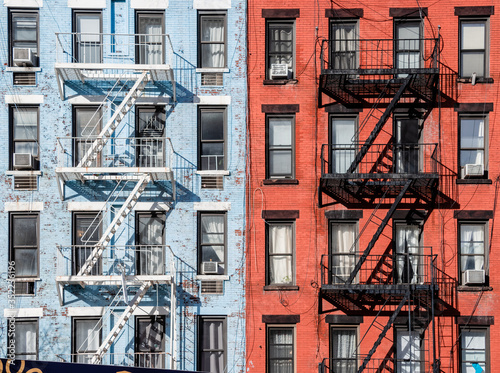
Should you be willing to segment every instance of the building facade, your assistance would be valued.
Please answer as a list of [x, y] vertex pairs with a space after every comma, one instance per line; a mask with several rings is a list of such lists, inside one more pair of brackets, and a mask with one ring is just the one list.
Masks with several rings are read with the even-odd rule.
[[347, 1], [253, 1], [248, 2], [248, 23], [249, 157], [247, 248], [247, 367], [249, 372], [495, 372], [499, 362], [495, 354], [498, 339], [496, 254], [498, 231], [495, 224], [499, 167], [497, 156], [496, 104], [499, 68], [495, 55], [500, 24], [491, 2], [453, 2]]
[[246, 1], [234, 0], [161, 0], [148, 2], [132, 0], [7, 0], [0, 7], [2, 76], [0, 117], [2, 125], [0, 160], [2, 187], [1, 198], [2, 284], [0, 288], [1, 322], [0, 355], [11, 358], [123, 365], [186, 370], [243, 372], [245, 364], [244, 228], [245, 224], [246, 90]]

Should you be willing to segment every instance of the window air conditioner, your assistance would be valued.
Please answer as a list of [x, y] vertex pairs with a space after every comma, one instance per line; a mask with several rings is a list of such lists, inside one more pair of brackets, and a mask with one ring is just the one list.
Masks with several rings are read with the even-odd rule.
[[483, 270], [467, 270], [463, 272], [463, 282], [462, 280], [463, 285], [476, 284], [484, 284], [485, 282], [485, 271]]
[[271, 79], [280, 78], [287, 78], [288, 76], [288, 68], [287, 64], [271, 64]]
[[13, 156], [13, 168], [16, 169], [32, 169], [33, 167], [33, 158], [32, 154], [28, 153], [14, 153]]
[[29, 48], [24, 48], [14, 47], [13, 50], [13, 61], [14, 65], [19, 66], [25, 66], [30, 67], [35, 65], [35, 60], [36, 56], [33, 54], [31, 49]]
[[479, 176], [483, 176], [484, 174], [484, 165], [482, 164], [467, 164], [463, 167], [462, 172], [462, 178], [465, 178]]
[[218, 274], [218, 264], [219, 263], [210, 261], [211, 262], [202, 262], [202, 272], [205, 274]]

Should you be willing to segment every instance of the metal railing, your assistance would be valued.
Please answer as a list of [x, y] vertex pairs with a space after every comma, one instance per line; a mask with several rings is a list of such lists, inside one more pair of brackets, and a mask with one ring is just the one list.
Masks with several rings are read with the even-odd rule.
[[[170, 353], [164, 352], [132, 352], [128, 353], [107, 353], [99, 364], [106, 365], [112, 365], [134, 367], [157, 368], [165, 369], [169, 364], [166, 364], [167, 358], [170, 359]], [[60, 354], [55, 355], [60, 359], [61, 362], [70, 362], [86, 364], [90, 364], [92, 359], [95, 355], [95, 352], [88, 352], [86, 353]]]
[[[371, 285], [418, 284], [434, 284], [436, 270], [434, 261], [435, 255], [429, 254], [418, 254], [416, 253], [431, 252], [431, 247], [408, 247], [408, 253], [400, 253], [377, 255], [369, 255], [366, 259], [353, 282], [353, 284]], [[322, 285], [340, 284], [346, 284], [356, 264], [362, 253], [358, 252], [348, 253], [324, 254], [321, 259], [321, 271]]]
[[377, 74], [376, 70], [401, 70], [402, 73], [407, 73], [409, 69], [422, 68], [437, 68], [439, 59], [438, 38], [426, 38], [416, 39], [347, 39], [323, 40], [320, 54], [322, 73], [341, 73], [349, 70], [358, 73], [362, 73], [362, 70], [372, 70], [369, 74]]
[[[390, 173], [403, 174], [436, 174], [438, 171], [438, 163], [436, 157], [437, 144], [397, 144], [389, 143], [387, 144], [372, 144], [358, 166], [353, 174], [386, 174]], [[361, 143], [353, 143], [349, 144], [323, 144], [321, 154], [322, 175], [329, 174], [346, 174], [355, 159], [356, 155], [364, 144]]]
[[[109, 140], [93, 162], [92, 167], [163, 167], [172, 168], [172, 162], [174, 151], [170, 138], [158, 137], [140, 137], [116, 138], [114, 137]], [[96, 136], [90, 137], [57, 137], [58, 149], [58, 167], [76, 167], [97, 138]]]
[[[376, 373], [389, 372], [431, 372], [432, 370], [431, 364], [422, 358], [426, 351], [421, 350], [418, 352], [413, 352], [413, 354], [419, 354], [421, 358], [407, 359], [383, 358], [385, 359], [375, 358], [371, 358], [363, 372], [372, 372]], [[338, 359], [326, 358], [319, 364], [318, 373], [357, 373], [363, 361], [365, 355], [356, 355], [355, 357], [351, 358]]]
[[112, 64], [133, 64], [166, 65], [172, 66], [173, 60], [173, 48], [169, 34], [121, 34], [99, 33], [74, 33], [56, 33], [56, 63]]
[[[171, 251], [168, 245], [125, 245], [123, 246], [109, 246], [103, 253], [101, 257], [92, 270], [91, 275], [104, 275], [108, 276], [115, 275], [163, 275], [167, 274], [167, 264], [172, 261]], [[87, 259], [93, 252], [95, 246], [89, 244], [85, 245], [58, 246], [58, 275], [65, 276], [76, 275]]]

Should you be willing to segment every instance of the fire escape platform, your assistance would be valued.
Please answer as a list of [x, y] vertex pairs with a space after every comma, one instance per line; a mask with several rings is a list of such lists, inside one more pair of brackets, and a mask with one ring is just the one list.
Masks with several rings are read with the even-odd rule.
[[[75, 275], [69, 276], [56, 276], [56, 283], [59, 285], [74, 285], [81, 284], [90, 285], [123, 286], [123, 278], [119, 275], [83, 275], [81, 276]], [[125, 277], [125, 285], [130, 286], [136, 285], [138, 286], [147, 281], [156, 284], [172, 284], [172, 275], [130, 275]]]
[[128, 180], [132, 181], [140, 179], [142, 175], [147, 174], [151, 176], [153, 181], [158, 181], [162, 180], [175, 182], [173, 172], [169, 167], [60, 167], [56, 169], [56, 175], [64, 182], [74, 180], [86, 181], [117, 180]]
[[145, 71], [150, 72], [152, 81], [170, 81], [175, 82], [173, 70], [171, 66], [167, 64], [142, 64], [108, 63], [56, 63], [55, 66], [56, 73], [63, 82], [70, 81], [105, 80], [111, 80], [115, 81], [118, 79], [122, 80], [139, 78], [140, 74]]

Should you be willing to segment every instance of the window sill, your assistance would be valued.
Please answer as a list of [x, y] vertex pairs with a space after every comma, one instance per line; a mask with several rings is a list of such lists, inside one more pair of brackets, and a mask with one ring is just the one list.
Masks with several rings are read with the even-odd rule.
[[42, 71], [42, 68], [40, 67], [6, 67], [6, 71], [9, 72], [38, 72]]
[[297, 185], [299, 184], [299, 180], [295, 179], [267, 179], [263, 180], [263, 182], [264, 185]]
[[207, 281], [229, 281], [229, 275], [197, 275], [195, 278], [196, 280]]
[[7, 170], [5, 173], [6, 175], [11, 176], [42, 176], [42, 172], [38, 170], [28, 170], [24, 171], [12, 170]]
[[456, 182], [456, 184], [492, 184], [492, 180], [490, 179], [457, 179]]
[[205, 171], [196, 171], [196, 174], [203, 176], [229, 176], [230, 174], [228, 170], [219, 170], [221, 171], [215, 170], [209, 170]]
[[14, 278], [13, 281], [16, 282], [30, 282], [41, 281], [41, 278], [37, 278], [34, 277], [30, 278]]
[[[494, 79], [492, 78], [476, 78], [476, 84], [492, 84], [494, 83]], [[457, 81], [459, 83], [472, 84], [472, 79], [470, 78], [458, 78]]]
[[491, 291], [494, 289], [490, 286], [472, 286], [461, 285], [457, 286], [457, 291], [462, 292], [472, 292], [487, 291]]
[[299, 290], [299, 286], [295, 285], [267, 285], [263, 287], [264, 291], [297, 291]]
[[265, 79], [263, 82], [264, 85], [280, 85], [297, 84], [299, 80], [295, 79], [279, 79], [273, 80]]
[[228, 73], [230, 72], [229, 68], [196, 68], [196, 73]]

